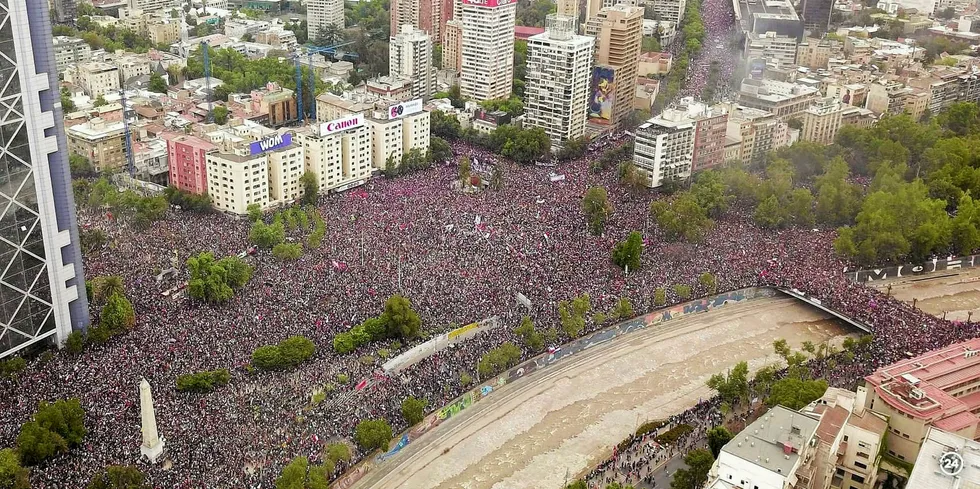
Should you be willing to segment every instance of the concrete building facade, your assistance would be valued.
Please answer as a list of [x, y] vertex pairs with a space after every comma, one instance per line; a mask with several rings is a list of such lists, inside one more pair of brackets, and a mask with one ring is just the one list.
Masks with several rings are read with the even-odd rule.
[[65, 70], [69, 65], [88, 61], [91, 57], [91, 49], [89, 45], [81, 39], [65, 36], [56, 36], [53, 40], [54, 52], [57, 69], [60, 72]]
[[247, 207], [251, 204], [257, 204], [263, 209], [268, 208], [270, 204], [269, 191], [269, 181], [268, 156], [264, 154], [256, 156], [233, 153], [216, 153], [207, 153], [206, 160], [208, 192], [215, 208], [221, 211], [239, 215], [247, 214]]
[[371, 130], [365, 122], [364, 114], [356, 114], [322, 124], [308, 130], [297, 132], [296, 136], [304, 149], [306, 170], [316, 173], [321, 192], [341, 191], [365, 183], [373, 172], [372, 157]]
[[207, 155], [216, 150], [216, 146], [210, 142], [194, 136], [170, 133], [164, 136], [167, 142], [168, 163], [170, 176], [170, 185], [183, 191], [195, 194], [202, 194], [208, 192], [207, 175]]
[[120, 80], [119, 69], [115, 66], [109, 63], [101, 62], [89, 62], [78, 65], [78, 83], [83, 90], [92, 98], [96, 98], [107, 93], [119, 91], [120, 87]]
[[[623, 122], [631, 113], [637, 80], [639, 59], [642, 41], [643, 8], [620, 5], [601, 9], [595, 18], [588, 20], [585, 29], [585, 34], [596, 38], [595, 70], [602, 68], [609, 71], [604, 76], [594, 75], [590, 98], [590, 120], [595, 121], [602, 119], [600, 123], [615, 126]], [[599, 98], [612, 101], [609, 119], [593, 117], [598, 111], [593, 107]], [[607, 88], [602, 87], [596, 82], [610, 77], [614, 78]]]
[[637, 170], [644, 178], [647, 186], [657, 188], [669, 179], [685, 179], [690, 177], [693, 152], [696, 121], [690, 119], [685, 111], [669, 108], [660, 115], [639, 126], [636, 131], [633, 160]]
[[804, 111], [802, 119], [803, 125], [801, 139], [827, 145], [832, 144], [841, 125], [841, 119], [845, 107], [839, 101], [832, 97], [824, 97]]
[[402, 77], [411, 81], [411, 98], [417, 98], [427, 101], [435, 91], [436, 86], [435, 71], [432, 64], [432, 37], [424, 31], [420, 30], [409, 24], [402, 24], [397, 34], [390, 39], [389, 50], [389, 74], [393, 77]]
[[513, 60], [516, 7], [516, 0], [463, 0], [462, 11], [462, 25], [460, 87], [462, 95], [476, 101], [480, 101], [508, 98], [512, 92], [514, 64]]
[[558, 148], [564, 141], [584, 136], [593, 57], [594, 37], [575, 35], [576, 19], [552, 14], [547, 17], [546, 32], [529, 37], [527, 55], [527, 85], [525, 91], [525, 123], [531, 126], [543, 128], [551, 140], [553, 148]]
[[340, 31], [345, 28], [344, 0], [311, 0], [306, 2], [307, 10], [308, 31], [311, 39], [316, 37], [321, 30], [328, 30], [332, 27]]
[[124, 149], [124, 124], [121, 120], [112, 122], [99, 118], [94, 118], [90, 121], [67, 128], [67, 136], [69, 153], [86, 157], [97, 172], [117, 170], [123, 167], [126, 163], [126, 157]]

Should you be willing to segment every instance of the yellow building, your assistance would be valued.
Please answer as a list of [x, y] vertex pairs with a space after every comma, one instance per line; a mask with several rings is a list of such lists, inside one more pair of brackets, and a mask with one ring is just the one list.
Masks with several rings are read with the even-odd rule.
[[207, 155], [208, 193], [212, 199], [215, 208], [222, 211], [240, 215], [246, 214], [248, 205], [255, 203], [265, 210], [270, 204], [268, 179], [269, 179], [268, 156], [264, 154], [256, 156], [231, 153], [212, 153]]
[[365, 122], [365, 117], [360, 113], [333, 121], [325, 122], [298, 132], [296, 137], [304, 149], [306, 170], [316, 174], [321, 192], [340, 191], [365, 183], [372, 173], [372, 157], [371, 130]]
[[124, 147], [124, 125], [122, 121], [110, 122], [100, 118], [94, 118], [88, 122], [68, 127], [66, 131], [69, 153], [86, 157], [97, 172], [117, 170], [125, 166], [126, 158]]
[[801, 139], [827, 145], [833, 142], [840, 127], [844, 106], [838, 101], [832, 97], [824, 97], [804, 111], [802, 119], [803, 125]]

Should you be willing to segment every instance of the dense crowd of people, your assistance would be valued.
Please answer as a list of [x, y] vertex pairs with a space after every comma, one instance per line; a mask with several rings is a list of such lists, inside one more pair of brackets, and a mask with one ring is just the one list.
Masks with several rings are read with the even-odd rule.
[[[101, 466], [138, 461], [141, 440], [137, 382], [144, 377], [153, 385], [159, 431], [167, 440], [166, 455], [173, 466], [143, 466], [155, 487], [267, 487], [292, 456], [306, 455], [317, 461], [322, 443], [349, 439], [359, 419], [385, 417], [397, 431], [407, 427], [398, 409], [405, 396], [426, 398], [431, 409], [462, 393], [461, 372], [475, 374], [475, 363], [484, 352], [506, 340], [520, 344], [511, 331], [526, 310], [514, 299], [517, 291], [532, 300], [531, 315], [539, 329], [557, 326], [557, 302], [588, 292], [595, 311], [608, 311], [619, 297], [628, 297], [637, 311], [654, 310], [653, 289], [667, 287], [670, 302], [677, 302], [670, 285], [691, 284], [699, 296], [707, 292], [696, 284], [702, 271], [715, 274], [720, 291], [762, 284], [792, 286], [819, 296], [824, 303], [871, 324], [876, 332], [874, 363], [833, 370], [841, 382], [902, 356], [973, 335], [975, 327], [954, 327], [843, 278], [843, 264], [831, 252], [832, 231], [792, 229], [773, 234], [754, 227], [747, 215], [734, 211], [719, 221], [703, 244], [667, 243], [647, 216], [648, 198], [620, 188], [614, 169], [597, 174], [588, 170], [603, 148], [559, 168], [517, 167], [472, 148], [457, 146], [454, 151], [506, 169], [504, 188], [465, 195], [451, 187], [458, 174], [454, 164], [392, 180], [375, 179], [359, 190], [323, 197], [319, 209], [328, 221], [323, 247], [287, 264], [264, 252], [246, 259], [256, 268], [251, 282], [227, 305], [211, 306], [164, 294], [175, 282], [155, 283], [156, 270], [168, 266], [175, 250], [181, 260], [205, 250], [222, 257], [247, 250], [249, 223], [226, 216], [175, 213], [139, 233], [99, 213], [82, 213], [81, 225], [105, 230], [112, 238], [107, 246], [86, 256], [86, 276], [121, 275], [136, 309], [138, 328], [102, 346], [91, 346], [78, 358], [63, 354], [43, 365], [36, 361], [17, 377], [0, 381], [0, 445], [12, 446], [19, 426], [30, 417], [39, 400], [78, 397], [86, 409], [89, 432], [82, 447], [33, 470], [35, 488], [79, 487]], [[505, 325], [419, 363], [391, 379], [377, 374], [377, 365], [360, 357], [374, 355], [379, 343], [342, 357], [331, 350], [333, 336], [379, 313], [386, 298], [398, 292], [412, 299], [427, 331], [438, 331], [497, 315]], [[300, 334], [312, 338], [319, 348], [312, 361], [286, 373], [249, 374], [245, 368], [254, 348]], [[587, 187], [606, 186], [613, 209], [604, 236], [591, 236], [579, 206]], [[208, 395], [176, 393], [173, 379], [180, 374], [225, 367], [233, 371], [230, 385]], [[645, 234], [644, 265], [627, 276], [609, 261], [613, 245], [634, 229]], [[372, 387], [360, 390], [337, 382], [338, 374], [375, 380]], [[311, 406], [311, 393], [332, 384], [336, 389], [322, 405]], [[555, 183], [548, 175], [557, 170], [567, 177]], [[348, 265], [344, 270], [329, 266], [332, 260]]]

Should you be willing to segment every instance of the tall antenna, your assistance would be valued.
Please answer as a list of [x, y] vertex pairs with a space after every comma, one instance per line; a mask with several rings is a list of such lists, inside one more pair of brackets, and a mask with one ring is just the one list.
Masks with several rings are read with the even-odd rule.
[[122, 106], [122, 119], [124, 124], [125, 150], [127, 161], [127, 170], [130, 177], [135, 178], [135, 161], [133, 151], [131, 132], [129, 124], [130, 112], [125, 93], [125, 89], [120, 89], [120, 102]]
[[208, 106], [208, 114], [206, 120], [207, 124], [213, 122], [213, 106], [212, 101], [210, 80], [211, 74], [211, 67], [209, 53], [209, 44], [205, 41], [200, 42], [200, 48], [203, 54], [203, 59], [205, 83], [205, 93]]

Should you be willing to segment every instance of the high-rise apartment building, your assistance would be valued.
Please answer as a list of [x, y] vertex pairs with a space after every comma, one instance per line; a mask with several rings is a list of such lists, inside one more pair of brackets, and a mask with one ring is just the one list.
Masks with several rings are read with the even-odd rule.
[[444, 39], [442, 45], [442, 69], [458, 73], [461, 71], [462, 61], [461, 51], [462, 51], [462, 20], [449, 20], [444, 27]]
[[[590, 20], [596, 17], [598, 13], [601, 9], [621, 4], [634, 7], [639, 6], [638, 0], [587, 0], [586, 4], [585, 21], [586, 23]], [[562, 8], [562, 4], [569, 6], [574, 3], [574, 0], [562, 0], [558, 6], [559, 12]], [[578, 19], [577, 10], [577, 3], [574, 7], [576, 13], [574, 16]]]
[[412, 81], [411, 98], [421, 98], [426, 102], [435, 91], [435, 72], [432, 65], [432, 44], [430, 35], [408, 24], [403, 24], [400, 31], [390, 39], [389, 56], [389, 72], [392, 77], [403, 77]]
[[321, 192], [340, 191], [362, 184], [370, 177], [373, 170], [372, 163], [372, 148], [371, 131], [363, 114], [358, 113], [327, 122], [320, 123], [305, 131], [298, 131], [296, 136], [304, 147], [306, 170], [316, 174]]
[[210, 142], [194, 136], [175, 133], [168, 133], [163, 136], [167, 143], [167, 150], [170, 184], [183, 191], [195, 194], [203, 194], [208, 191], [206, 161], [206, 155], [216, 150], [216, 146]]
[[73, 22], [77, 12], [76, 0], [52, 0], [52, 7], [55, 12], [54, 19], [57, 23], [62, 24], [72, 23]]
[[322, 30], [328, 30], [332, 24], [337, 29], [344, 29], [345, 25], [344, 0], [310, 0], [306, 2], [307, 8], [308, 32], [311, 39], [317, 37]]
[[[809, 30], [816, 30], [820, 32], [825, 32], [829, 30], [830, 23], [834, 2], [833, 0], [803, 0], [802, 5], [802, 19], [804, 27]], [[926, 12], [927, 15], [933, 12]]]
[[646, 4], [651, 6], [656, 14], [658, 20], [672, 22], [675, 27], [679, 26], [684, 16], [686, 5], [686, 0], [649, 0]]
[[594, 124], [617, 126], [626, 119], [632, 110], [638, 73], [639, 55], [641, 51], [643, 18], [643, 9], [624, 5], [616, 5], [599, 10], [595, 18], [588, 20], [585, 29], [585, 33], [596, 38], [595, 67], [593, 73], [588, 113], [589, 121]]
[[45, 341], [63, 342], [73, 330], [87, 327], [89, 320], [78, 234], [58, 86], [58, 76], [51, 35], [51, 23], [47, 2], [30, 0], [5, 0], [0, 6], [0, 62], [5, 82], [0, 87], [0, 103], [13, 109], [0, 112], [0, 158], [6, 162], [1, 171], [0, 201], [5, 209], [0, 228], [0, 261], [3, 271], [0, 275], [0, 357], [10, 355], [28, 346]]
[[689, 115], [696, 119], [694, 147], [692, 155], [692, 171], [695, 172], [714, 167], [724, 163], [724, 155], [728, 118], [727, 110], [720, 107], [711, 107], [690, 100], [687, 104]]
[[694, 144], [695, 121], [689, 118], [684, 111], [670, 108], [658, 116], [649, 120], [637, 128], [634, 145], [634, 163], [638, 172], [643, 176], [647, 187], [660, 187], [665, 180], [690, 178]]
[[390, 6], [390, 32], [394, 36], [404, 24], [410, 25], [430, 35], [433, 43], [442, 42], [444, 35], [443, 27], [447, 21], [451, 19], [453, 6], [451, 0], [392, 0]]
[[87, 61], [91, 58], [91, 50], [89, 45], [82, 39], [64, 36], [56, 36], [53, 40], [54, 50], [57, 68], [59, 72], [64, 70], [71, 64], [79, 63]]
[[512, 91], [514, 65], [513, 59], [516, 5], [516, 0], [463, 0], [462, 11], [461, 69], [460, 86], [462, 95], [476, 101], [482, 101], [509, 97]]
[[545, 32], [528, 38], [527, 61], [527, 85], [525, 91], [525, 124], [544, 129], [550, 138], [554, 147], [560, 146], [564, 141], [583, 136], [585, 128], [593, 54], [594, 37], [575, 35], [577, 17], [551, 14], [547, 16]]

